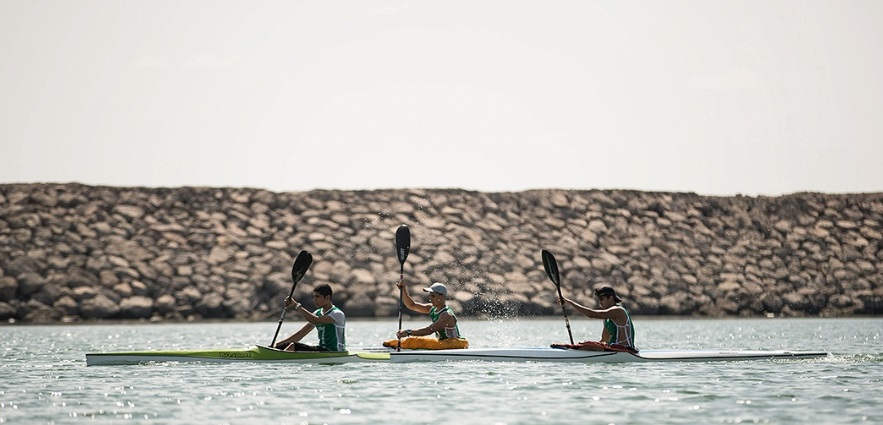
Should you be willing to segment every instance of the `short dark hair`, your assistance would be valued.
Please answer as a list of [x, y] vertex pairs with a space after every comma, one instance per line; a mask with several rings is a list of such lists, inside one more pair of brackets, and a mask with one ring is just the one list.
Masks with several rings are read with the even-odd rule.
[[317, 293], [323, 296], [332, 296], [333, 292], [329, 284], [321, 284], [317, 286], [313, 289], [313, 293]]
[[604, 296], [608, 296], [612, 297], [616, 303], [622, 302], [622, 299], [616, 293], [613, 288], [609, 287], [610, 286], [607, 286], [594, 290], [595, 296], [600, 297]]

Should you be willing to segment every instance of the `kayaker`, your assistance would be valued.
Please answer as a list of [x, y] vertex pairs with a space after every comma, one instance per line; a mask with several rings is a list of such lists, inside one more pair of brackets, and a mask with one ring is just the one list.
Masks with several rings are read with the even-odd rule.
[[394, 348], [401, 338], [401, 348], [439, 349], [462, 348], [468, 348], [468, 341], [460, 335], [456, 315], [446, 303], [448, 291], [444, 284], [437, 282], [422, 290], [429, 293], [429, 303], [421, 303], [415, 302], [408, 292], [407, 285], [399, 281], [396, 286], [403, 291], [402, 299], [404, 306], [413, 311], [429, 315], [432, 321], [429, 326], [418, 329], [407, 329], [398, 331], [396, 340], [385, 341], [383, 345]]
[[[344, 312], [332, 304], [333, 291], [328, 284], [320, 284], [314, 288], [312, 295], [313, 301], [317, 308], [314, 312], [310, 312], [299, 303], [289, 297], [285, 298], [285, 305], [289, 307], [294, 306], [295, 310], [308, 322], [298, 331], [276, 344], [275, 348], [290, 351], [346, 351], [345, 338], [345, 324], [346, 320]], [[319, 346], [314, 346], [301, 343], [302, 338], [309, 334], [314, 329], [318, 329]]]
[[634, 342], [634, 327], [628, 311], [619, 304], [623, 301], [610, 286], [605, 286], [594, 291], [601, 309], [591, 309], [565, 297], [561, 301], [572, 306], [577, 311], [590, 318], [604, 319], [604, 326], [601, 341], [587, 341], [576, 344], [552, 344], [556, 348], [571, 348], [587, 350], [602, 351], [608, 350], [637, 352]]

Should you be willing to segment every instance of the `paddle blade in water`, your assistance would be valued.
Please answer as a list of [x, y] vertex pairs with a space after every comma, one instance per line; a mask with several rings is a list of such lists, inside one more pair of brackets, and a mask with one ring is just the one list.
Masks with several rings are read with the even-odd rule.
[[409, 252], [410, 246], [410, 233], [409, 229], [407, 225], [400, 225], [396, 232], [396, 252], [398, 259], [401, 264], [404, 264], [407, 258]]

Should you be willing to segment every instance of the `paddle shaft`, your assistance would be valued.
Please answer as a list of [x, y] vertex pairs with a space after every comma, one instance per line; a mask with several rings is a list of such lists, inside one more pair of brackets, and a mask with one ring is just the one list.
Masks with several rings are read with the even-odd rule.
[[565, 320], [565, 322], [568, 333], [570, 339], [571, 345], [574, 343], [568, 317], [567, 316], [564, 299], [562, 294], [560, 282], [560, 274], [557, 263], [552, 253], [546, 250], [542, 250], [542, 258], [545, 271], [551, 281], [555, 284], [561, 305]]
[[[297, 284], [305, 274], [309, 268], [312, 262], [312, 255], [306, 251], [301, 251], [298, 255], [293, 264], [291, 272], [292, 286], [288, 298], [292, 298]], [[275, 348], [275, 344], [287, 311], [287, 305], [283, 302], [283, 307], [276, 331], [272, 341], [270, 347]]]
[[[398, 320], [398, 329], [400, 332], [402, 328], [403, 312], [403, 290], [404, 292], [403, 286], [400, 288], [399, 297]], [[403, 277], [403, 270], [404, 264], [402, 263], [400, 274], [400, 282], [404, 286]], [[401, 339], [397, 334], [398, 343], [397, 344], [396, 351], [400, 351]]]
[[[285, 316], [287, 312], [287, 305], [283, 303], [283, 308], [281, 314], [277, 327], [277, 328], [272, 341], [270, 345], [271, 348], [275, 348], [275, 343], [282, 326]], [[292, 288], [288, 298], [292, 298], [296, 285], [296, 281]]]
[[564, 300], [560, 286], [561, 285], [556, 283], [556, 286], [560, 301], [561, 301], [563, 315], [564, 315], [566, 326], [571, 344], [574, 344], [574, 340], [573, 340], [571, 328], [564, 303]]
[[[402, 327], [403, 307], [404, 277], [404, 267], [410, 248], [410, 231], [407, 225], [400, 225], [396, 232], [396, 237], [395, 241], [396, 245], [396, 254], [401, 266], [400, 271], [400, 280], [399, 284], [400, 288], [399, 295], [398, 318], [398, 331], [401, 331]], [[397, 345], [396, 350], [400, 352], [401, 340], [397, 333]]]

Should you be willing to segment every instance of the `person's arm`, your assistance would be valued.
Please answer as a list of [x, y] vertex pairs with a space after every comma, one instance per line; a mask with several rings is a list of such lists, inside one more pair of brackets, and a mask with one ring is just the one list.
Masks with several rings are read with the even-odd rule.
[[445, 328], [453, 328], [456, 324], [456, 320], [453, 315], [452, 315], [447, 312], [445, 312], [440, 315], [438, 320], [426, 327], [418, 329], [408, 330], [402, 330], [397, 332], [397, 337], [414, 336], [423, 336], [430, 335]]
[[402, 301], [405, 306], [409, 309], [413, 311], [425, 314], [428, 314], [432, 306], [430, 303], [419, 303], [414, 301], [408, 292], [407, 285], [404, 284], [404, 282], [397, 282], [396, 285], [399, 288], [403, 290]]
[[302, 306], [297, 310], [301, 315], [302, 317], [310, 323], [315, 325], [318, 324], [330, 324], [335, 322], [334, 318], [328, 315], [317, 316], [303, 307]]
[[286, 345], [294, 342], [298, 342], [304, 337], [310, 333], [315, 327], [313, 324], [307, 323], [298, 331], [288, 337], [277, 343], [277, 346], [282, 345]]
[[564, 298], [564, 302], [571, 305], [575, 310], [589, 318], [606, 319], [610, 319], [619, 324], [624, 324], [625, 320], [625, 313], [621, 307], [615, 306], [602, 310], [592, 309], [582, 305], [568, 298]]
[[302, 317], [310, 323], [315, 325], [318, 324], [329, 324], [334, 322], [333, 318], [329, 316], [317, 316], [302, 306], [302, 304], [296, 302], [290, 298], [285, 298], [285, 305], [290, 307], [293, 305], [294, 310], [299, 313]]

